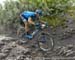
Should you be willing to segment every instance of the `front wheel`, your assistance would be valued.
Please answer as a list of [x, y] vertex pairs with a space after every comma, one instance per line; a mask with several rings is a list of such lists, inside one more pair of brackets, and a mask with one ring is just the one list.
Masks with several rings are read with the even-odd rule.
[[53, 49], [54, 45], [54, 41], [52, 37], [51, 37], [49, 33], [45, 32], [41, 32], [39, 35], [38, 40], [38, 45], [41, 50], [45, 51], [49, 51]]

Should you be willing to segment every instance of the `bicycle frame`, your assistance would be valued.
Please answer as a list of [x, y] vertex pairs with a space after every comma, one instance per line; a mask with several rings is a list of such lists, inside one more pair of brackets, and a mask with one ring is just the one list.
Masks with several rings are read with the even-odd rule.
[[[42, 30], [47, 29], [45, 28], [49, 26], [46, 24], [38, 23], [35, 27], [35, 29], [31, 31], [31, 33], [32, 31], [31, 36], [26, 35], [23, 31], [23, 34], [20, 35], [23, 35], [20, 37], [26, 37], [24, 38], [32, 39], [35, 35], [39, 33], [39, 31], [44, 31]], [[20, 29], [18, 29], [17, 33], [19, 33], [19, 34], [16, 35], [19, 35], [20, 33], [20, 30], [22, 28], [24, 29], [24, 27], [21, 27]]]
[[[44, 28], [45, 30], [46, 24], [41, 24], [41, 27], [39, 29], [35, 29], [31, 35], [34, 37], [38, 32], [43, 30]], [[48, 26], [47, 25], [47, 27], [48, 27]]]
[[[48, 27], [50, 26], [46, 23], [47, 24], [41, 24], [43, 23], [39, 24], [36, 25], [34, 31], [32, 28], [31, 33], [32, 31], [31, 35], [33, 36], [29, 37], [26, 37], [26, 34], [24, 33], [25, 29], [24, 31], [22, 30], [23, 32], [23, 34], [21, 34], [21, 37], [26, 38], [29, 40], [33, 39], [37, 34], [38, 39], [37, 37], [37, 41], [38, 47], [44, 51], [48, 51], [53, 49], [54, 45], [54, 41], [52, 37], [51, 37], [49, 33], [49, 28]], [[48, 47], [50, 48], [45, 49], [40, 46], [40, 42], [44, 43], [49, 42], [49, 44], [52, 45]], [[20, 29], [24, 29], [24, 27], [23, 27], [19, 29], [20, 31]], [[44, 38], [47, 37], [48, 37], [48, 40]], [[42, 39], [43, 40], [40, 39], [41, 37]], [[37, 27], [37, 28], [36, 29], [36, 27]], [[47, 28], [48, 28], [48, 29], [47, 29]]]

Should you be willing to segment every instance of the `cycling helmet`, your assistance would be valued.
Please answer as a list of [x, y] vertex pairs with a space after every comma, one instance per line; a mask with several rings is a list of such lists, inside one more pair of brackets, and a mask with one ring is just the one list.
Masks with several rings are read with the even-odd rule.
[[35, 12], [39, 14], [41, 17], [42, 15], [42, 10], [37, 9]]

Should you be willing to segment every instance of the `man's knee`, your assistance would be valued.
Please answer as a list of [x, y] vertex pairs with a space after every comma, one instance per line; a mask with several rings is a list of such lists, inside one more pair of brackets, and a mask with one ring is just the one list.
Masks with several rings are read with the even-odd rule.
[[31, 24], [31, 22], [32, 21], [28, 20], [28, 23]]
[[30, 25], [34, 25], [35, 24], [32, 20], [28, 20], [28, 22]]

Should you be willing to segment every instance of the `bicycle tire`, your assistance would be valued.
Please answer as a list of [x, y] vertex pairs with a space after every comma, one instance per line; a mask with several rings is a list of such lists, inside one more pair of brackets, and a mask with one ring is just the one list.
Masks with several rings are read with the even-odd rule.
[[[40, 33], [37, 41], [38, 41], [38, 45], [40, 49], [44, 51], [48, 51], [53, 50], [54, 46], [54, 41], [52, 37], [51, 37], [49, 33], [43, 31], [43, 32]], [[41, 39], [40, 39], [43, 35], [44, 33], [45, 37], [49, 38], [46, 40], [46, 45], [47, 43], [48, 48], [44, 49], [40, 46]]]
[[25, 31], [24, 27], [20, 27], [17, 29], [17, 33], [18, 37], [22, 37], [25, 32]]

